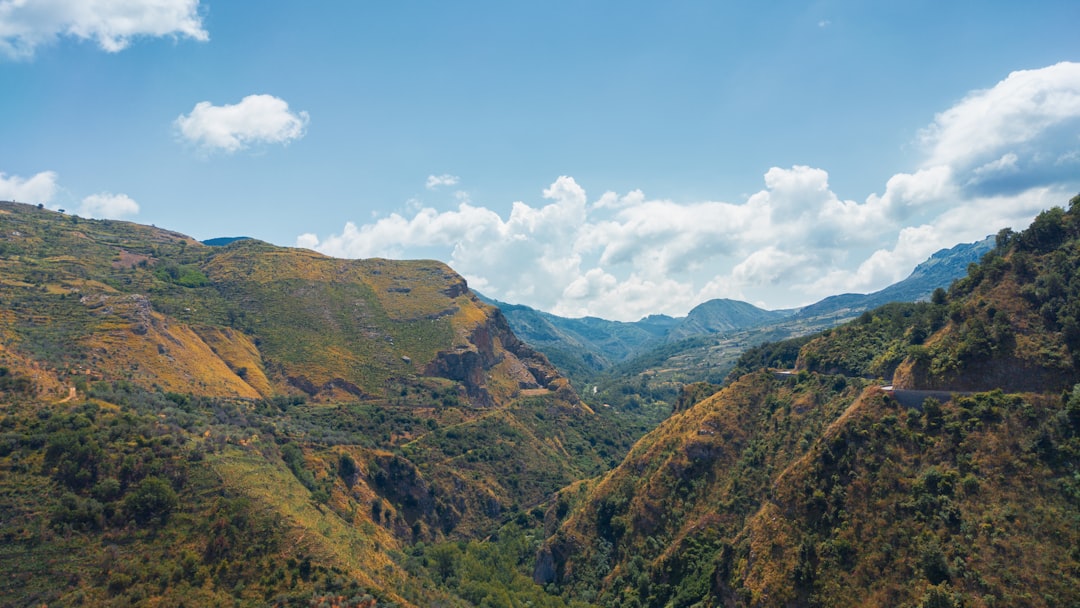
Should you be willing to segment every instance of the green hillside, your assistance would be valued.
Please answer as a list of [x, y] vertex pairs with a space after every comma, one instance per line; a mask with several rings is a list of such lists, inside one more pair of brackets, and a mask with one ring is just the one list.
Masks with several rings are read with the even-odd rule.
[[1076, 197], [1068, 209], [1047, 210], [1023, 233], [1001, 231], [994, 249], [960, 281], [923, 304], [890, 305], [866, 313], [848, 325], [790, 344], [767, 345], [747, 353], [740, 365], [797, 363], [797, 373], [765, 370], [747, 372], [716, 393], [684, 408], [639, 441], [623, 463], [582, 492], [568, 490], [549, 514], [549, 533], [534, 570], [536, 580], [565, 595], [607, 606], [1059, 606], [1080, 603], [1080, 400], [1076, 306], [1080, 272], [1080, 199]]

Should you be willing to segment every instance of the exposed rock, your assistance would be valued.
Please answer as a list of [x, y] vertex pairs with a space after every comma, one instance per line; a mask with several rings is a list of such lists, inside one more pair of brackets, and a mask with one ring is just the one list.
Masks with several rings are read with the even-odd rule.
[[466, 281], [463, 277], [454, 277], [454, 279], [448, 287], [441, 292], [452, 299], [465, 294], [468, 292], [468, 286]]
[[319, 388], [307, 378], [302, 375], [297, 376], [289, 376], [287, 379], [288, 383], [306, 393], [310, 396], [314, 396], [319, 392]]
[[543, 388], [559, 392], [559, 397], [577, 403], [579, 398], [565, 382], [556, 382], [562, 378], [545, 356], [523, 343], [514, 335], [501, 311], [492, 307], [485, 322], [478, 324], [467, 337], [468, 343], [440, 353], [425, 367], [425, 374], [442, 377], [461, 382], [465, 387], [469, 398], [474, 406], [487, 407], [496, 405], [486, 386], [487, 372], [510, 356], [513, 360], [508, 367], [522, 389]]

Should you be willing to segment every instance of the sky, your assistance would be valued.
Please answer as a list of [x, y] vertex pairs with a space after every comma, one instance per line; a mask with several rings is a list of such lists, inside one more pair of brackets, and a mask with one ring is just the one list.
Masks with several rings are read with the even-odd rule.
[[262, 0], [258, 3], [193, 0], [0, 0], [0, 199], [32, 203], [86, 217], [122, 219], [175, 230], [200, 239], [240, 235], [340, 256], [444, 260], [484, 295], [558, 314], [632, 321], [653, 313], [680, 315], [711, 298], [733, 298], [769, 309], [794, 308], [837, 293], [874, 291], [902, 279], [935, 251], [1028, 224], [1042, 209], [1065, 205], [1080, 187], [1080, 2], [914, 1], [725, 2], [713, 1], [382, 2]]

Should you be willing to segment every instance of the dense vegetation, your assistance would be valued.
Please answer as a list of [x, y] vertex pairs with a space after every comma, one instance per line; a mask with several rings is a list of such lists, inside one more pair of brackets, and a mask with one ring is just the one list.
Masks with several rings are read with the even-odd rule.
[[[306, 605], [313, 593], [390, 601], [395, 597], [333, 563], [317, 559], [312, 547], [297, 546], [284, 512], [261, 505], [224, 483], [216, 463], [236, 449], [235, 438], [259, 432], [236, 425], [248, 408], [242, 404], [143, 391], [132, 385], [102, 385], [91, 390], [92, 399], [47, 409], [18, 400], [6, 402], [0, 444], [0, 466], [5, 472], [0, 505], [0, 532], [5, 575], [0, 586], [1, 605], [134, 605], [160, 601], [175, 605]], [[261, 447], [271, 463], [278, 451], [273, 440]]]
[[[46, 407], [9, 391], [0, 428], [0, 467], [5, 473], [0, 509], [5, 578], [0, 605], [62, 604], [129, 605], [160, 601], [193, 605], [307, 605], [313, 595], [387, 604], [455, 605], [498, 588], [497, 597], [529, 597], [551, 607], [564, 605], [531, 582], [531, 559], [539, 543], [545, 497], [575, 480], [602, 472], [617, 462], [642, 431], [612, 412], [602, 412], [600, 420], [572, 414], [551, 400], [534, 397], [506, 411], [471, 420], [460, 406], [431, 411], [367, 403], [317, 404], [295, 397], [250, 402], [149, 391], [125, 382], [100, 382], [90, 385], [86, 398]], [[431, 575], [428, 565], [460, 549], [481, 563], [453, 577]], [[559, 453], [551, 453], [527, 433], [561, 443]], [[465, 540], [486, 536], [508, 525], [493, 545]], [[497, 573], [484, 569], [492, 559], [501, 564]], [[482, 492], [468, 489], [479, 481]]]
[[[1080, 485], [1080, 377], [1077, 373], [1077, 305], [1080, 289], [1080, 199], [1076, 197], [1067, 209], [1047, 210], [1024, 232], [1001, 231], [992, 250], [960, 281], [921, 304], [891, 304], [865, 313], [847, 325], [804, 339], [765, 344], [745, 352], [725, 389], [712, 385], [690, 386], [675, 415], [641, 440], [620, 466], [585, 492], [572, 488], [576, 506], [560, 513], [538, 560], [534, 578], [566, 596], [610, 606], [826, 606], [881, 605], [935, 606], [1072, 605], [1080, 602]], [[792, 368], [796, 374], [752, 370], [759, 367]]]

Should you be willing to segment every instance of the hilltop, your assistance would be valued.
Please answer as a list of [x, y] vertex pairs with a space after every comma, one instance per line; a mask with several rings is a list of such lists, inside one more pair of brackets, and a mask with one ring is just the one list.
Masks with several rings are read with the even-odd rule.
[[[124, 222], [90, 220], [16, 203], [0, 203], [0, 406], [4, 411], [0, 455], [5, 480], [0, 498], [4, 605], [91, 603], [95, 605], [169, 604], [307, 605], [313, 595], [353, 597], [356, 605], [462, 603], [423, 572], [424, 544], [483, 538], [507, 525], [530, 526], [533, 510], [560, 488], [605, 471], [656, 421], [589, 409], [547, 359], [516, 338], [498, 309], [483, 304], [453, 270], [435, 261], [343, 260], [248, 239], [210, 247], [176, 232]], [[543, 595], [522, 575], [520, 593]]]
[[459, 276], [443, 264], [430, 261], [338, 260], [310, 251], [277, 247], [247, 238], [222, 247], [207, 247], [183, 235], [135, 224], [87, 220], [22, 205], [0, 205], [3, 295], [9, 314], [1, 329], [9, 342], [5, 364], [14, 368], [39, 365], [56, 384], [68, 375], [131, 381], [140, 385], [220, 397], [267, 398], [276, 395], [302, 395], [319, 400], [362, 396], [385, 397], [393, 391], [452, 387], [421, 379], [440, 378], [456, 382], [451, 398], [477, 405], [501, 404], [524, 390], [556, 390], [566, 384], [544, 358], [514, 339], [500, 314], [477, 301]]

